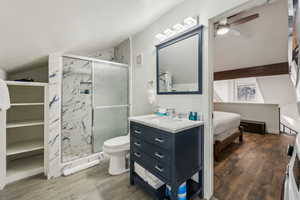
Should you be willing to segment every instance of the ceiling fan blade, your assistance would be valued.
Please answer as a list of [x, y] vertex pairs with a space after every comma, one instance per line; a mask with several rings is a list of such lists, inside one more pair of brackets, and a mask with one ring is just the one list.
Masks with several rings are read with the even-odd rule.
[[258, 12], [257, 14], [255, 14], [242, 18], [230, 23], [230, 25], [238, 25], [246, 23], [255, 19], [259, 17], [259, 16]]
[[240, 15], [246, 11], [241, 11], [241, 12], [234, 14], [226, 18], [229, 20], [231, 20], [231, 19], [236, 17]]

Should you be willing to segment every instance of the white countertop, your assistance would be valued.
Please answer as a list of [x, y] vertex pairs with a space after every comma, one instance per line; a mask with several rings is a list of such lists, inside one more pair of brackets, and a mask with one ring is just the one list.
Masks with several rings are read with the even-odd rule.
[[165, 131], [173, 133], [177, 133], [185, 130], [193, 128], [198, 127], [204, 124], [204, 122], [202, 121], [193, 121], [186, 119], [180, 119], [176, 118], [172, 119], [168, 117], [164, 116], [160, 116], [152, 114], [153, 115], [147, 115], [132, 117], [129, 118], [130, 121], [142, 124], [148, 126]]

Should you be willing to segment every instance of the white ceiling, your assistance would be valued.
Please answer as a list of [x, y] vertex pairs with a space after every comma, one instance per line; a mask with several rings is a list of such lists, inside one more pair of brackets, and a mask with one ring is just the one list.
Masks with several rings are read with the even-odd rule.
[[214, 71], [222, 71], [250, 67], [282, 62], [287, 62], [288, 58], [288, 2], [285, 0], [278, 0], [271, 4], [253, 9], [246, 12], [240, 17], [256, 13], [259, 13], [260, 17], [250, 22], [236, 26], [236, 29], [241, 32], [241, 36], [237, 36], [230, 34], [223, 36], [219, 36], [216, 38], [215, 59], [215, 66]]
[[59, 52], [78, 53], [95, 51], [116, 45], [130, 35], [140, 31], [148, 25], [152, 23], [166, 12], [185, 0], [90, 0], [86, 1], [82, 0], [27, 0], [23, 1], [11, 0], [7, 0], [1, 3], [0, 10], [0, 25], [1, 29], [0, 42], [0, 68], [10, 71], [44, 63], [47, 61], [47, 57], [50, 53]]

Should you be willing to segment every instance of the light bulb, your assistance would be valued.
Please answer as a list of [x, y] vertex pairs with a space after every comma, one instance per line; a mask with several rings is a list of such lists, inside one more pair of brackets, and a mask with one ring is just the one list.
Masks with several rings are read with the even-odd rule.
[[216, 35], [223, 35], [227, 34], [230, 30], [230, 27], [227, 25], [219, 25], [221, 26], [217, 27], [216, 33], [218, 34]]

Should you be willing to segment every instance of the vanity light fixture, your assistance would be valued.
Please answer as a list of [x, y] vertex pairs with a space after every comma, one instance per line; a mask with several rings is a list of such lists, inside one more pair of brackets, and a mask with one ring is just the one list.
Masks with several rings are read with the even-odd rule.
[[168, 37], [170, 37], [176, 34], [176, 32], [172, 30], [169, 28], [170, 29], [166, 29], [164, 32], [164, 34]]
[[177, 34], [193, 27], [199, 24], [199, 20], [198, 16], [196, 17], [188, 17], [184, 19], [182, 23], [175, 24], [172, 28], [169, 28], [164, 31], [162, 32], [164, 33], [159, 33], [154, 36], [160, 41], [158, 42], [162, 42], [167, 39], [172, 37]]
[[192, 27], [198, 24], [198, 20], [192, 17], [187, 17], [189, 18], [184, 19], [184, 25], [188, 28]]
[[184, 25], [180, 24], [177, 24], [173, 26], [173, 30], [177, 33], [184, 31], [186, 28]]
[[155, 36], [159, 41], [162, 41], [166, 39], [168, 37], [165, 35], [160, 33]]

